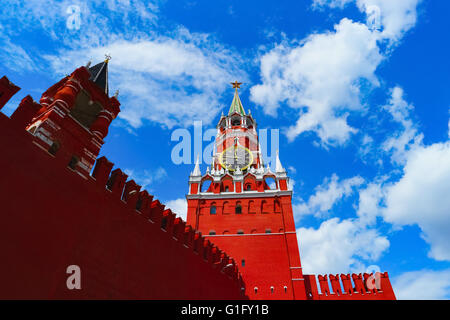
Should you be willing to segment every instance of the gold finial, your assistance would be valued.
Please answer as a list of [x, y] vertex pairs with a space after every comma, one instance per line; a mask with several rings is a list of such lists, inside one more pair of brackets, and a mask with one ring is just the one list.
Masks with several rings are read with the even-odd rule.
[[110, 55], [109, 54], [105, 54], [105, 62], [107, 63], [112, 59]]
[[239, 81], [234, 81], [236, 82], [232, 82], [230, 83], [234, 86], [232, 87], [236, 89], [240, 88], [240, 86], [242, 83], [237, 82]]

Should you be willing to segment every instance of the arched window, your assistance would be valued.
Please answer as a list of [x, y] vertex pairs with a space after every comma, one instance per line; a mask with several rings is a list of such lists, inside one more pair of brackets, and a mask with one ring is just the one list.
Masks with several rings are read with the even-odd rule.
[[211, 187], [212, 181], [208, 179], [209, 180], [205, 180], [201, 183], [200, 192], [208, 192], [209, 188]]
[[68, 165], [68, 167], [72, 169], [72, 170], [76, 170], [77, 166], [79, 162], [79, 158], [75, 156], [73, 156], [70, 161]]
[[255, 214], [256, 212], [256, 210], [255, 205], [253, 200], [250, 200], [248, 206], [248, 213], [253, 214], [251, 213]]
[[244, 181], [244, 190], [247, 191], [253, 190], [257, 190], [256, 183], [256, 181], [254, 177], [252, 176], [247, 176], [245, 180]]
[[275, 213], [281, 213], [281, 208], [280, 203], [278, 199], [277, 198], [274, 202], [274, 209]]
[[233, 116], [231, 120], [231, 125], [234, 126], [240, 126], [241, 124], [241, 120], [240, 116]]
[[59, 142], [55, 142], [57, 141], [53, 142], [49, 149], [48, 150], [49, 153], [53, 155], [56, 155], [57, 151], [59, 150], [60, 146]]
[[224, 117], [220, 123], [220, 125], [221, 129], [225, 129], [226, 127], [226, 120]]
[[221, 182], [221, 192], [232, 192], [234, 191], [234, 187], [233, 180], [228, 176], [227, 176], [223, 178]]
[[215, 203], [212, 203], [210, 209], [210, 214], [216, 214], [216, 207]]
[[232, 210], [232, 207], [228, 201], [225, 201], [223, 205], [223, 208], [222, 213], [225, 214], [231, 214]]
[[265, 185], [265, 190], [271, 189], [269, 190], [275, 190], [277, 189], [277, 185], [276, 180], [272, 177], [267, 177], [264, 179]]
[[261, 204], [261, 212], [264, 213], [273, 213], [273, 203], [269, 203], [268, 201], [264, 200], [263, 200]]
[[265, 200], [263, 200], [261, 204], [261, 212], [263, 213], [267, 213], [267, 201]]
[[140, 211], [142, 207], [143, 201], [141, 197], [139, 197], [138, 201], [136, 203], [136, 210], [139, 211]]
[[238, 201], [235, 208], [235, 213], [237, 214], [241, 214], [242, 212], [242, 207], [240, 202]]

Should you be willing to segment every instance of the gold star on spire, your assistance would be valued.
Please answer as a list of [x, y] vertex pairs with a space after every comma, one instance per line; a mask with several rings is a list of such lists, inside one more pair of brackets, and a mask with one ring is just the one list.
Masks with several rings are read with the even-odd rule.
[[109, 54], [105, 54], [105, 62], [107, 63], [112, 59], [110, 55]]
[[232, 87], [236, 89], [240, 88], [240, 86], [242, 83], [237, 82], [239, 81], [234, 81], [236, 82], [232, 82], [230, 83], [234, 86]]
[[232, 85], [235, 90], [234, 97], [232, 103], [230, 107], [229, 115], [233, 114], [235, 112], [242, 114], [240, 115], [245, 115], [245, 111], [244, 110], [241, 102], [239, 96], [238, 92], [238, 88], [240, 88], [241, 82], [235, 81], [236, 82], [231, 82]]

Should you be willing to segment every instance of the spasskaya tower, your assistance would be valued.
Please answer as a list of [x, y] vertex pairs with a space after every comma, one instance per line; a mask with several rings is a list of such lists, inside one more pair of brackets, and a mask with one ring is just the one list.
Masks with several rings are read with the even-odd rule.
[[268, 166], [264, 166], [256, 129], [257, 125], [250, 112], [246, 113], [237, 92], [241, 83], [234, 82], [235, 93], [228, 114], [222, 115], [218, 123], [213, 160], [205, 173], [201, 172], [198, 159], [189, 178], [189, 185], [187, 223], [191, 225], [205, 237], [222, 249], [236, 261], [246, 286], [246, 292], [251, 299], [306, 299], [305, 286], [300, 259], [292, 208], [292, 190], [289, 190], [287, 173], [280, 161], [277, 150], [275, 172]]

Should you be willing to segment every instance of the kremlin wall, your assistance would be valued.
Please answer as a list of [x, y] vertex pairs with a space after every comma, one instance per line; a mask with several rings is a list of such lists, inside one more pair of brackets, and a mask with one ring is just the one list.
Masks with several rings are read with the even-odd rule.
[[[46, 91], [37, 103], [29, 96], [25, 97], [10, 118], [0, 112], [0, 166], [2, 170], [0, 182], [0, 253], [2, 257], [0, 265], [0, 299], [190, 299], [232, 300], [251, 299], [342, 300], [381, 300], [396, 299], [387, 273], [380, 273], [380, 288], [368, 289], [369, 274], [305, 275], [301, 272], [300, 260], [293, 259], [298, 253], [296, 238], [286, 236], [283, 227], [295, 228], [293, 220], [276, 207], [268, 215], [280, 226], [275, 236], [286, 245], [291, 255], [283, 257], [287, 270], [280, 281], [278, 275], [261, 275], [265, 270], [251, 270], [237, 258], [242, 252], [233, 252], [233, 244], [195, 229], [193, 202], [198, 204], [195, 193], [189, 197], [191, 204], [189, 221], [194, 227], [190, 226], [132, 180], [105, 157], [97, 158], [111, 122], [120, 111], [117, 95], [109, 97], [107, 73], [108, 60], [93, 67], [80, 67]], [[280, 262], [274, 259], [271, 251], [264, 252], [264, 241], [249, 241], [247, 250], [258, 253], [258, 262], [264, 261], [268, 270]], [[19, 88], [4, 77], [0, 79], [0, 109], [18, 92]], [[67, 268], [73, 265], [79, 266], [81, 271], [81, 289], [69, 289], [66, 282], [69, 276]], [[258, 281], [258, 273], [264, 278], [257, 292], [253, 283]], [[281, 206], [291, 205], [289, 197], [281, 197]], [[291, 279], [293, 264], [298, 264], [295, 279]], [[242, 216], [246, 219], [248, 213], [245, 208]], [[255, 213], [260, 222], [262, 213]], [[276, 288], [270, 283], [273, 276]], [[292, 220], [284, 224], [286, 217]]]

